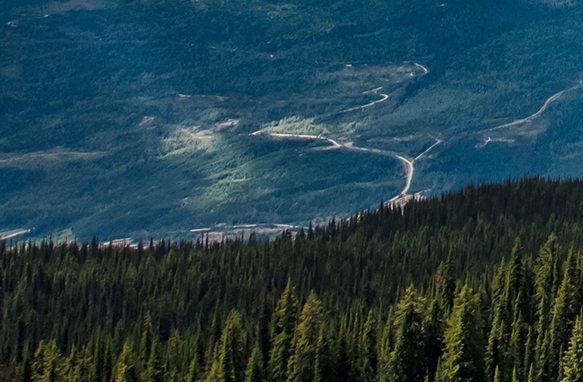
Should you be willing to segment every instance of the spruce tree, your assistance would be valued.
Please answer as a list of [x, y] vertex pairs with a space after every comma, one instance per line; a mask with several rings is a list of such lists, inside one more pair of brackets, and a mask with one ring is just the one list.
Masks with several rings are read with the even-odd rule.
[[562, 361], [563, 377], [561, 382], [583, 382], [583, 323], [580, 316], [577, 316], [572, 332], [568, 348], [563, 357]]
[[515, 375], [517, 380], [523, 380], [526, 378], [525, 359], [528, 337], [528, 326], [523, 321], [521, 312], [519, 313], [512, 325], [512, 329], [508, 351], [509, 363], [512, 370], [512, 374]]
[[391, 382], [390, 365], [391, 356], [394, 340], [393, 314], [391, 309], [387, 317], [378, 346], [378, 368], [377, 378], [379, 382]]
[[209, 374], [207, 374], [206, 382], [243, 382], [245, 375], [244, 338], [241, 319], [241, 315], [235, 311], [231, 311], [226, 322], [220, 339], [215, 348], [214, 357]]
[[174, 329], [171, 334], [170, 338], [167, 345], [166, 363], [165, 368], [167, 379], [172, 380], [179, 379], [182, 373], [184, 367], [183, 362], [183, 342], [181, 338], [178, 330]]
[[514, 368], [512, 374], [511, 382], [520, 382], [525, 380], [523, 379], [518, 376], [517, 370], [518, 369]]
[[577, 267], [576, 260], [573, 250], [570, 250], [564, 268], [563, 278], [554, 303], [553, 312], [550, 328], [550, 333], [551, 343], [549, 356], [549, 381], [555, 381], [559, 373], [559, 362], [562, 350], [567, 347], [569, 338], [579, 306], [579, 296], [578, 287], [580, 280]]
[[559, 248], [556, 235], [552, 233], [546, 242], [539, 251], [535, 273], [535, 296], [537, 307], [536, 313], [537, 315], [536, 330], [537, 336], [534, 353], [535, 357], [533, 365], [534, 369], [534, 377], [537, 382], [544, 382], [548, 381], [550, 370], [551, 338], [549, 328], [551, 320], [551, 306], [554, 299], [554, 291], [556, 283], [557, 265]]
[[138, 359], [144, 369], [149, 360], [153, 342], [154, 341], [154, 337], [152, 319], [149, 311], [145, 314], [139, 346], [138, 353]]
[[303, 308], [300, 316], [300, 320], [294, 334], [292, 345], [292, 353], [289, 359], [287, 368], [288, 382], [294, 382], [313, 381], [315, 378], [318, 341], [322, 325], [323, 311], [322, 304], [313, 291], [311, 291]]
[[443, 336], [444, 328], [442, 307], [436, 298], [431, 303], [428, 312], [425, 317], [423, 324], [423, 333], [425, 349], [425, 357], [427, 364], [427, 376], [428, 382], [433, 382], [435, 378], [435, 373], [437, 369], [437, 365], [443, 349]]
[[76, 380], [75, 371], [78, 361], [77, 350], [76, 346], [72, 346], [69, 356], [66, 357], [64, 363], [62, 367], [62, 373], [67, 381], [72, 381]]
[[12, 380], [19, 382], [30, 382], [32, 379], [32, 363], [30, 354], [28, 348], [28, 344], [23, 348], [22, 361], [16, 364], [12, 373]]
[[412, 287], [409, 287], [404, 296], [399, 303], [396, 313], [395, 324], [396, 331], [395, 338], [395, 345], [389, 359], [389, 370], [390, 380], [394, 382], [423, 382], [427, 367], [425, 355], [425, 348], [422, 328], [423, 320], [422, 306], [423, 302], [417, 295]]
[[60, 357], [60, 352], [56, 345], [56, 341], [54, 340], [47, 342], [41, 341], [34, 355], [34, 361], [32, 367], [32, 382], [55, 382], [64, 380], [64, 376], [62, 370], [62, 361]]
[[195, 354], [189, 365], [188, 374], [187, 374], [185, 382], [196, 382], [199, 378], [199, 367], [198, 356]]
[[[330, 340], [326, 334], [324, 325], [322, 325], [318, 339], [316, 353], [314, 382], [335, 382], [335, 375], [334, 364]], [[372, 381], [371, 377], [365, 375], [361, 377], [364, 382], [368, 381]]]
[[75, 370], [75, 379], [70, 382], [91, 382], [90, 375], [92, 360], [89, 350], [85, 345], [79, 354], [77, 361], [77, 364]]
[[262, 353], [260, 349], [258, 343], [253, 348], [251, 356], [249, 360], [245, 374], [245, 382], [263, 382], [263, 370]]
[[364, 325], [360, 346], [360, 350], [358, 356], [360, 358], [361, 370], [363, 371], [362, 380], [367, 381], [372, 381], [376, 373], [378, 360], [377, 359], [376, 342], [377, 344], [377, 323], [372, 308], [368, 313], [367, 319]]
[[438, 301], [442, 304], [441, 308], [448, 313], [452, 310], [456, 287], [454, 263], [452, 257], [452, 252], [450, 249], [446, 260], [440, 263], [439, 267], [437, 268], [435, 277], [438, 296]]
[[514, 248], [512, 248], [510, 261], [508, 264], [508, 269], [505, 284], [505, 298], [510, 314], [508, 317], [509, 322], [520, 314], [526, 322], [531, 322], [531, 318], [532, 312], [528, 282], [528, 272], [524, 262], [524, 251], [519, 237], [516, 237]]
[[507, 382], [507, 377], [511, 374], [507, 372], [511, 366], [511, 364], [508, 353], [510, 342], [508, 327], [504, 321], [503, 315], [498, 308], [497, 310], [492, 325], [487, 347], [487, 357], [490, 374], [494, 380], [494, 375], [498, 374], [498, 382]]
[[462, 382], [466, 381], [483, 382], [487, 381], [484, 359], [484, 346], [479, 305], [479, 297], [465, 284], [455, 299], [452, 313], [448, 320], [448, 324], [444, 336], [444, 352], [436, 374], [436, 380], [440, 382]]
[[152, 348], [147, 352], [148, 358], [147, 362], [145, 366], [145, 374], [143, 378], [144, 382], [160, 382], [164, 381], [164, 370], [163, 363], [161, 357], [161, 345], [157, 339], [153, 339], [153, 340], [150, 346]]
[[271, 347], [268, 368], [272, 382], [285, 382], [287, 379], [287, 366], [291, 353], [292, 341], [296, 325], [298, 306], [295, 289], [289, 279], [282, 296], [278, 301], [273, 315], [271, 332], [272, 343]]
[[116, 367], [116, 373], [114, 378], [114, 382], [132, 382], [139, 381], [136, 374], [134, 356], [131, 347], [127, 342], [123, 345], [123, 349], [119, 357]]

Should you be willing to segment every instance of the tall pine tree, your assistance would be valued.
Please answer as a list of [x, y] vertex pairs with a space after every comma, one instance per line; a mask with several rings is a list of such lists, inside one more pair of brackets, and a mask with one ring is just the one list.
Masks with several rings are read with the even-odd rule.
[[300, 315], [300, 320], [293, 337], [292, 346], [292, 353], [289, 359], [287, 372], [288, 378], [288, 382], [295, 382], [314, 381], [316, 374], [316, 362], [318, 351], [318, 342], [322, 326], [323, 310], [321, 302], [313, 291], [309, 295]]
[[271, 347], [268, 368], [272, 382], [285, 382], [287, 379], [287, 366], [291, 353], [292, 341], [297, 321], [298, 304], [295, 289], [292, 284], [291, 280], [289, 280], [281, 297], [277, 302], [276, 309], [273, 315], [271, 333], [272, 343]]
[[455, 298], [453, 308], [444, 337], [445, 349], [436, 374], [436, 380], [440, 382], [483, 382], [487, 381], [484, 359], [484, 345], [479, 306], [479, 296], [472, 291], [466, 284]]
[[422, 306], [423, 302], [417, 295], [413, 287], [409, 287], [405, 293], [398, 306], [395, 319], [395, 345], [389, 359], [389, 377], [392, 382], [423, 382], [427, 369], [423, 332], [422, 330], [423, 318]]

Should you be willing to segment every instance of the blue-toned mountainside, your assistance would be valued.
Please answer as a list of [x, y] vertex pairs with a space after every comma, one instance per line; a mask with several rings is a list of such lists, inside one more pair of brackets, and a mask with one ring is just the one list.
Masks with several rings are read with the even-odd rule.
[[578, 2], [438, 0], [368, 1], [165, 0], [0, 1], [0, 237], [31, 230], [32, 238], [52, 235], [103, 238], [165, 236], [188, 238], [198, 235], [190, 229], [262, 228], [275, 224], [305, 225], [379, 205], [379, 201], [437, 194], [471, 183], [496, 181], [526, 174], [567, 177], [583, 175], [582, 77], [583, 67], [583, 11]]

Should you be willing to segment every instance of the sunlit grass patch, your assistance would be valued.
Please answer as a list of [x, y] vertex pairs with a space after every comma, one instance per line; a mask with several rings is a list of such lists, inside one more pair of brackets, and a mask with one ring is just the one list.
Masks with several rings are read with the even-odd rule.
[[318, 136], [324, 134], [330, 133], [329, 126], [322, 124], [316, 123], [313, 118], [304, 118], [297, 116], [289, 116], [278, 121], [273, 121], [263, 127], [262, 131], [269, 133], [291, 134], [298, 135], [307, 135]]
[[217, 142], [221, 138], [213, 134], [212, 131], [202, 129], [198, 126], [193, 126], [188, 128], [179, 128], [175, 130], [168, 136], [162, 139], [160, 145], [160, 157], [165, 158], [165, 157], [188, 154], [199, 152], [211, 153], [217, 151]]

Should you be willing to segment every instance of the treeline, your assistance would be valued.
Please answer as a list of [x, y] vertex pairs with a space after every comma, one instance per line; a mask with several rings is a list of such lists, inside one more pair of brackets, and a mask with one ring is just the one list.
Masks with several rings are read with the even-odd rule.
[[269, 242], [235, 240], [183, 242], [160, 241], [141, 244], [137, 249], [100, 245], [95, 238], [91, 243], [0, 243], [0, 381], [358, 381], [582, 381], [583, 371], [583, 268], [581, 223], [583, 216], [583, 181], [550, 181], [533, 178], [503, 184], [468, 187], [462, 191], [406, 205], [403, 210], [384, 207], [292, 235], [289, 231]]

